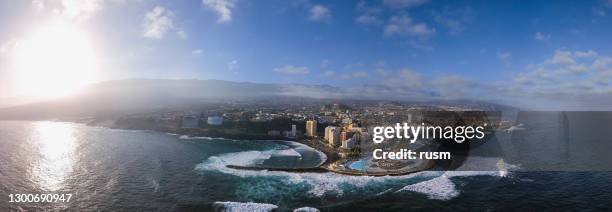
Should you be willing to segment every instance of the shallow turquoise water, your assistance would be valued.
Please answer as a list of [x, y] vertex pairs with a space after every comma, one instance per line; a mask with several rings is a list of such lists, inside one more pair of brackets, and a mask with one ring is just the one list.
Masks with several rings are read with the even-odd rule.
[[351, 169], [363, 171], [365, 167], [364, 165], [364, 161], [362, 160], [358, 160], [353, 162], [352, 161], [349, 165], [350, 170]]

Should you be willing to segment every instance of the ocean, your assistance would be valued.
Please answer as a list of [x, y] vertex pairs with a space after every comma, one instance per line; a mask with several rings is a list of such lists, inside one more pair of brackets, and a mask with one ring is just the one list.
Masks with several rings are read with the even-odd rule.
[[[332, 173], [303, 173], [276, 171], [236, 170], [225, 166], [232, 165], [271, 167], [315, 167], [326, 159], [320, 152], [295, 142], [287, 141], [250, 141], [203, 137], [195, 138], [158, 132], [112, 129], [60, 122], [0, 121], [0, 211], [15, 210], [66, 210], [131, 211], [209, 211], [220, 206], [246, 210], [256, 208], [262, 209], [276, 207], [280, 211], [291, 211], [297, 208], [310, 207], [325, 211], [346, 211], [365, 210], [388, 211], [433, 210], [595, 210], [612, 210], [612, 172], [580, 172], [534, 171], [524, 172], [466, 171], [460, 172], [428, 171], [402, 176], [371, 177], [365, 176], [349, 176]], [[10, 203], [10, 194], [47, 194], [72, 194], [71, 202], [43, 203]]]

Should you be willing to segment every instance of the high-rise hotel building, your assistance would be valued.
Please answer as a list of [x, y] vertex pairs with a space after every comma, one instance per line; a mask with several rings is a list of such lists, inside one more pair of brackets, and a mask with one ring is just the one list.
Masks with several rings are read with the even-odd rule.
[[317, 121], [315, 120], [310, 120], [306, 121], [306, 135], [310, 137], [316, 137], [317, 135]]

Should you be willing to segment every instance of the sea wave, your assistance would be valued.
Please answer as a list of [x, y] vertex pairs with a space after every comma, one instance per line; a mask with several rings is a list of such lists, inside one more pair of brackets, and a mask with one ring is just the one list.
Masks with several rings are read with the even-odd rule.
[[409, 191], [426, 194], [430, 199], [434, 199], [445, 200], [451, 199], [459, 195], [459, 191], [456, 189], [455, 185], [448, 177], [443, 175], [444, 176], [437, 177], [433, 179], [405, 186], [405, 187], [397, 191], [398, 192]]
[[[507, 177], [510, 170], [515, 166], [505, 163], [503, 159], [492, 157], [469, 157], [467, 161], [461, 166], [457, 168], [457, 171], [448, 171], [438, 177], [425, 181], [405, 186], [405, 187], [396, 192], [410, 191], [425, 194], [431, 199], [448, 200], [457, 196], [461, 193], [456, 188], [454, 183], [449, 179], [453, 177], [478, 176], [486, 175], [490, 176]], [[468, 171], [475, 169], [497, 169], [497, 171]]]
[[316, 208], [310, 207], [302, 207], [300, 208], [296, 208], [298, 209], [293, 210], [293, 212], [319, 212], [320, 210]]
[[214, 203], [213, 204], [213, 208], [214, 206], [215, 210], [219, 210], [229, 212], [240, 212], [244, 211], [261, 212], [265, 212], [272, 211], [278, 208], [278, 206], [272, 204], [247, 202], [246, 203], [242, 202], [228, 202], [230, 201], [224, 202], [218, 201]]
[[[343, 195], [345, 191], [340, 187], [343, 185], [349, 185], [355, 187], [364, 187], [376, 183], [383, 183], [388, 181], [412, 179], [410, 184], [396, 191], [409, 191], [422, 193], [433, 199], [439, 199], [446, 200], [456, 197], [460, 193], [455, 187], [455, 185], [449, 178], [461, 176], [468, 176], [483, 175], [504, 177], [501, 171], [425, 171], [399, 176], [383, 176], [379, 177], [369, 176], [349, 176], [331, 172], [323, 173], [299, 173], [279, 171], [272, 171], [240, 170], [226, 167], [229, 165], [246, 166], [259, 163], [263, 159], [268, 158], [269, 151], [245, 151], [243, 152], [227, 153], [210, 157], [202, 163], [196, 165], [195, 169], [202, 171], [215, 171], [241, 177], [281, 177], [284, 183], [291, 184], [296, 184], [307, 183], [310, 187], [309, 194], [319, 197], [330, 194]], [[423, 180], [419, 182], [414, 182], [414, 180]], [[387, 186], [380, 189], [389, 189]]]
[[264, 158], [267, 157], [265, 151], [243, 151], [245, 152], [228, 153], [210, 157], [205, 161], [196, 165], [195, 169], [203, 171], [217, 171], [223, 173], [241, 177], [281, 177], [285, 183], [294, 184], [306, 183], [311, 185], [310, 194], [320, 197], [329, 192], [342, 195], [343, 191], [339, 186], [343, 184], [348, 184], [354, 186], [361, 187], [373, 182], [383, 182], [389, 179], [403, 179], [412, 178], [416, 176], [436, 176], [437, 172], [423, 172], [401, 176], [385, 176], [381, 177], [365, 176], [349, 176], [330, 172], [326, 173], [298, 173], [279, 171], [272, 171], [240, 170], [226, 167], [229, 165], [246, 166], [256, 164]]
[[276, 150], [269, 151], [272, 155], [277, 156], [297, 157], [302, 157], [302, 155], [294, 149], [292, 148], [288, 148], [290, 149]]
[[197, 136], [181, 135], [177, 135], [179, 139], [188, 140], [193, 140], [197, 139], [202, 140], [230, 140], [228, 139], [220, 138], [216, 138], [204, 136]]
[[307, 145], [298, 142], [290, 141], [284, 141], [292, 145], [292, 147], [296, 150], [308, 151], [312, 151], [317, 152], [321, 161], [317, 166], [319, 166], [326, 162], [327, 160], [327, 155], [324, 153]]

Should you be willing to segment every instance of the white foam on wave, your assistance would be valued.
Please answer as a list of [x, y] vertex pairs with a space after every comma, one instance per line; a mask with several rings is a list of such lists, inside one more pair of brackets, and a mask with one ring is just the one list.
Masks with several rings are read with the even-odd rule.
[[177, 138], [185, 140], [195, 139], [204, 140], [212, 140], [216, 138], [201, 136], [197, 136], [193, 137], [186, 135], [181, 135]]
[[319, 212], [320, 210], [316, 208], [310, 207], [302, 207], [300, 208], [296, 208], [298, 209], [293, 210], [293, 212]]
[[[203, 171], [216, 171], [227, 174], [243, 177], [281, 177], [285, 183], [294, 184], [306, 183], [312, 186], [309, 193], [319, 197], [329, 192], [339, 195], [344, 194], [339, 185], [348, 184], [357, 187], [363, 187], [371, 183], [382, 182], [389, 180], [399, 180], [420, 177], [431, 178], [425, 181], [409, 185], [397, 191], [412, 191], [426, 194], [429, 198], [446, 200], [456, 197], [459, 193], [454, 184], [449, 178], [460, 176], [467, 176], [484, 175], [505, 177], [508, 171], [506, 167], [512, 167], [511, 165], [504, 163], [502, 159], [497, 158], [477, 157], [469, 157], [468, 160], [459, 170], [482, 170], [483, 166], [491, 166], [490, 170], [500, 170], [496, 171], [424, 171], [406, 175], [398, 176], [384, 176], [380, 177], [366, 176], [350, 176], [331, 172], [321, 173], [300, 173], [279, 171], [257, 170], [240, 170], [226, 167], [227, 165], [244, 166], [250, 166], [259, 164], [273, 156], [301, 156], [299, 152], [303, 150], [318, 152], [321, 158], [320, 165], [326, 161], [327, 157], [324, 153], [304, 144], [292, 141], [283, 141], [290, 144], [291, 148], [278, 150], [254, 151], [249, 151], [229, 153], [209, 157], [206, 161], [196, 165], [195, 169]], [[389, 189], [381, 193], [391, 192]]]
[[380, 196], [385, 194], [388, 193], [394, 189], [392, 188], [390, 188], [386, 190], [378, 193], [377, 192], [376, 196]]
[[246, 166], [250, 166], [260, 164], [262, 164], [264, 160], [270, 159], [271, 156], [270, 151], [248, 151], [244, 152], [241, 152], [241, 153], [240, 157], [224, 156], [219, 157], [222, 163], [227, 164], [225, 165]]
[[299, 173], [279, 171], [270, 171], [264, 170], [260, 171], [254, 170], [240, 170], [226, 167], [228, 165], [247, 166], [257, 163], [267, 153], [259, 151], [247, 151], [243, 152], [228, 153], [210, 157], [202, 163], [196, 165], [195, 169], [205, 171], [216, 171], [240, 177], [283, 177], [284, 182], [290, 184], [295, 184], [306, 183], [312, 186], [309, 193], [316, 196], [321, 196], [328, 192], [334, 192], [339, 195], [344, 194], [339, 185], [348, 184], [358, 187], [362, 187], [374, 182], [383, 182], [387, 180], [396, 180], [413, 178], [417, 176], [424, 177], [432, 177], [441, 175], [443, 172], [428, 171], [400, 176], [384, 176], [380, 177], [368, 176], [351, 176], [339, 174], [331, 172], [321, 173]]
[[131, 132], [129, 133], [138, 132], [153, 132], [150, 130], [134, 129], [128, 129], [114, 128], [110, 128], [102, 127], [99, 129], [109, 130], [107, 131], [124, 132]]
[[275, 156], [281, 156], [298, 157], [302, 157], [302, 155], [294, 149], [290, 149], [292, 148], [288, 149], [278, 150], [269, 151]]
[[219, 137], [215, 138], [216, 137], [200, 136], [193, 136], [170, 133], [166, 133], [169, 135], [177, 136], [179, 138], [177, 139], [188, 140], [215, 140], [234, 141], [239, 141], [241, 140], [223, 138]]
[[262, 164], [264, 161], [269, 159], [274, 156], [276, 157], [280, 156], [287, 157], [301, 157], [301, 154], [293, 149], [284, 149], [282, 150], [277, 150], [255, 151], [250, 151], [240, 152], [239, 156], [232, 153], [225, 154], [218, 157], [214, 156], [208, 159], [215, 159], [226, 165], [243, 166], [250, 166]]
[[447, 200], [455, 197], [460, 194], [456, 189], [454, 183], [446, 176], [441, 176], [433, 179], [405, 186], [405, 187], [397, 191], [398, 192], [407, 191], [411, 191], [426, 194], [429, 198], [434, 199]]
[[[449, 179], [453, 177], [470, 176], [480, 176], [484, 175], [502, 177], [507, 177], [509, 168], [513, 167], [512, 165], [505, 163], [503, 159], [491, 157], [470, 157], [456, 170], [460, 171], [448, 171], [438, 177], [429, 180], [414, 184], [408, 185], [396, 192], [409, 191], [422, 193], [433, 199], [446, 200], [451, 199], [459, 195], [460, 193], [456, 188], [454, 183]], [[468, 171], [470, 170], [492, 170], [490, 171]]]
[[[383, 176], [379, 177], [369, 176], [352, 176], [340, 174], [332, 172], [320, 173], [298, 173], [281, 171], [255, 170], [240, 170], [226, 167], [228, 165], [247, 166], [257, 164], [267, 159], [272, 155], [274, 151], [281, 151], [277, 154], [296, 154], [285, 150], [269, 150], [267, 151], [251, 151], [228, 153], [210, 157], [205, 161], [197, 165], [194, 169], [205, 171], [216, 171], [241, 177], [281, 177], [284, 182], [290, 184], [308, 183], [311, 187], [309, 193], [315, 196], [321, 197], [329, 192], [339, 195], [343, 195], [343, 191], [339, 186], [346, 184], [357, 187], [363, 187], [371, 183], [378, 183], [390, 180], [396, 180], [411, 179], [417, 177], [430, 178], [425, 181], [409, 185], [397, 191], [411, 191], [426, 194], [429, 198], [445, 200], [452, 199], [461, 193], [455, 188], [455, 184], [449, 179], [453, 177], [483, 175], [503, 177], [507, 175], [507, 170], [491, 171], [425, 171], [399, 176]], [[491, 164], [499, 168], [500, 164], [506, 164], [498, 158], [478, 158], [468, 161], [476, 164], [465, 164], [466, 168], [476, 165]], [[294, 148], [312, 148], [294, 141]], [[388, 190], [381, 193], [386, 193], [390, 190]]]
[[307, 145], [298, 142], [290, 141], [286, 141], [294, 146], [294, 149], [299, 150], [313, 151], [318, 153], [319, 157], [321, 160], [321, 162], [316, 166], [319, 166], [326, 162], [327, 160], [327, 155], [324, 153]]
[[216, 208], [223, 209], [223, 211], [230, 212], [240, 212], [244, 211], [261, 212], [266, 212], [271, 211], [278, 208], [278, 206], [272, 204], [262, 203], [257, 203], [249, 202], [245, 203], [241, 202], [223, 202], [217, 201], [212, 205]]
[[498, 171], [446, 171], [442, 175], [429, 180], [409, 185], [406, 186], [396, 192], [396, 193], [400, 192], [409, 191], [425, 194], [428, 198], [432, 199], [447, 200], [451, 199], [459, 195], [460, 193], [456, 188], [455, 184], [449, 179], [453, 177], [472, 176], [487, 176], [506, 177]]

